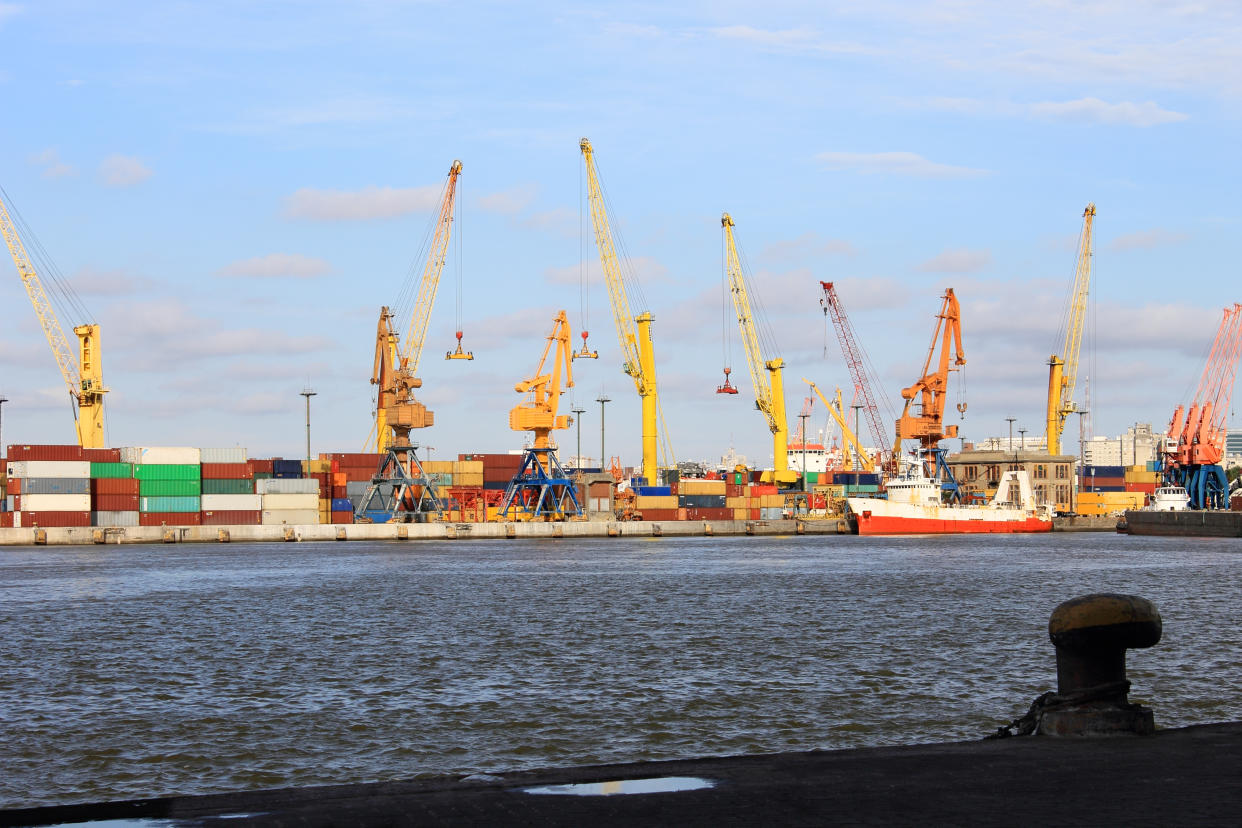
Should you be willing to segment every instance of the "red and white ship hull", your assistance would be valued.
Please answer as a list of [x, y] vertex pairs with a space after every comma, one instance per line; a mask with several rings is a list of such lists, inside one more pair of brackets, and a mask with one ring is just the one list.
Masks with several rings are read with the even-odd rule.
[[965, 506], [931, 505], [897, 502], [875, 498], [847, 498], [847, 518], [853, 532], [862, 535], [990, 533], [1030, 533], [1051, 531], [1052, 519], [1042, 512], [1032, 509], [989, 506]]

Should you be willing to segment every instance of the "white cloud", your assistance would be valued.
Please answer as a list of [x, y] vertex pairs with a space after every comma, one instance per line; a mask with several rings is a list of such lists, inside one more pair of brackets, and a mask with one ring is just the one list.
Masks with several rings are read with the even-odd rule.
[[218, 275], [226, 277], [281, 278], [297, 278], [302, 279], [318, 277], [332, 272], [332, 266], [326, 260], [297, 254], [271, 254], [230, 263], [218, 271]]
[[16, 16], [22, 12], [22, 7], [16, 3], [4, 2], [0, 2], [0, 25], [2, 25], [9, 19]]
[[564, 238], [577, 238], [579, 234], [579, 214], [569, 209], [563, 207], [533, 214], [520, 220], [517, 224], [524, 228], [551, 233]]
[[1178, 244], [1187, 240], [1187, 235], [1157, 228], [1134, 232], [1118, 236], [1109, 243], [1108, 248], [1113, 251], [1120, 251], [1140, 249], [1150, 249], [1162, 246]]
[[813, 231], [809, 231], [794, 239], [770, 243], [764, 247], [761, 254], [762, 258], [783, 261], [834, 255], [854, 256], [858, 252], [854, 245], [847, 241], [836, 239], [825, 239]]
[[733, 25], [709, 29], [710, 33], [722, 39], [742, 41], [766, 49], [780, 52], [857, 54], [877, 52], [876, 50], [853, 42], [830, 41], [824, 38], [819, 31], [805, 26], [794, 28], [774, 30], [756, 28], [748, 25]]
[[851, 152], [822, 152], [815, 157], [830, 170], [846, 170], [866, 174], [888, 174], [929, 178], [970, 178], [991, 174], [986, 170], [954, 166], [931, 161], [915, 153], [906, 152], [855, 153]]
[[344, 221], [382, 219], [437, 209], [441, 199], [441, 187], [432, 185], [412, 188], [369, 187], [359, 191], [344, 191], [303, 188], [286, 198], [284, 213], [287, 217], [320, 221]]
[[150, 287], [152, 282], [148, 279], [117, 270], [104, 271], [85, 268], [72, 275], [71, 283], [76, 293], [84, 295], [117, 296], [133, 295]]
[[481, 197], [477, 200], [478, 208], [484, 211], [508, 215], [520, 213], [532, 202], [535, 196], [535, 189], [532, 185], [526, 186], [489, 194]]
[[926, 272], [949, 273], [961, 274], [978, 272], [988, 266], [993, 259], [989, 250], [980, 250], [976, 251], [963, 248], [950, 250], [946, 250], [920, 264], [917, 269]]
[[99, 174], [104, 184], [111, 187], [124, 188], [133, 186], [144, 181], [152, 175], [152, 171], [148, 168], [138, 159], [134, 157], [115, 154], [104, 159], [99, 168]]
[[1186, 114], [1164, 109], [1151, 101], [1141, 103], [1125, 102], [1111, 104], [1097, 98], [1091, 97], [1071, 101], [1034, 103], [1030, 105], [1030, 113], [1037, 117], [1058, 120], [1141, 127], [1146, 127], [1188, 120]]
[[31, 164], [42, 167], [42, 174], [44, 178], [54, 179], [74, 175], [77, 171], [70, 165], [61, 161], [57, 149], [49, 148], [31, 155], [29, 159]]

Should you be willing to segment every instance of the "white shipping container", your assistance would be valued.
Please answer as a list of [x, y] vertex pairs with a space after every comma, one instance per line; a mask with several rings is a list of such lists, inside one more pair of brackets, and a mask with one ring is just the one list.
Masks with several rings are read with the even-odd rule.
[[203, 494], [201, 498], [201, 511], [261, 511], [263, 507], [263, 496], [254, 494]]
[[[10, 474], [11, 477], [50, 478], [90, 478], [91, 463], [87, 461], [48, 461], [31, 460], [24, 462], [23, 474]], [[11, 465], [20, 465], [16, 463]]]
[[86, 512], [90, 511], [90, 494], [22, 494], [22, 511], [37, 512], [45, 511]]
[[141, 452], [139, 463], [143, 464], [186, 465], [201, 464], [201, 458], [200, 449], [191, 447], [144, 447]]
[[320, 490], [318, 480], [311, 478], [271, 478], [255, 480], [255, 490], [257, 494], [314, 494], [317, 498]]
[[26, 470], [26, 461], [12, 461], [6, 464], [6, 476], [9, 478], [23, 478], [27, 477]]
[[201, 463], [221, 463], [230, 464], [245, 463], [247, 459], [247, 450], [243, 448], [199, 448]]
[[91, 525], [95, 527], [139, 527], [139, 511], [97, 511], [91, 513]]
[[320, 524], [318, 508], [313, 509], [293, 509], [267, 510], [263, 511], [261, 521], [263, 525], [316, 525]]
[[126, 463], [132, 464], [141, 462], [141, 457], [143, 448], [139, 447], [122, 447], [119, 449], [120, 455], [120, 461]]
[[298, 510], [312, 509], [318, 511], [319, 507], [318, 489], [315, 494], [305, 493], [270, 493], [259, 496], [262, 500], [262, 510], [266, 511], [291, 509]]

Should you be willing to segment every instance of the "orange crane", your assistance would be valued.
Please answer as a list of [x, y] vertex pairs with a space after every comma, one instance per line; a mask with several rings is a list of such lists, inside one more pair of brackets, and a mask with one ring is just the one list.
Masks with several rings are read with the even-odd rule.
[[[430, 316], [447, 253], [453, 219], [457, 181], [462, 168], [461, 162], [454, 160], [443, 193], [429, 251], [402, 346], [393, 324], [394, 315], [388, 306], [382, 307], [378, 323], [372, 383], [378, 387], [375, 428], [375, 451], [381, 453], [391, 446], [406, 447], [411, 445], [409, 435], [412, 429], [428, 427], [434, 424], [434, 414], [414, 398], [413, 391], [423, 385], [417, 374]], [[472, 359], [472, 354], [461, 350], [461, 331], [457, 331], [457, 351], [449, 353], [447, 358]]]
[[[948, 376], [949, 372], [966, 364], [961, 342], [960, 307], [952, 287], [945, 292], [922, 375], [914, 384], [901, 391], [905, 404], [897, 424], [893, 455], [899, 457], [901, 453], [901, 442], [906, 439], [917, 439], [924, 450], [936, 450], [942, 439], [957, 437], [957, 425], [944, 426], [943, 421]], [[935, 371], [931, 370], [939, 339], [940, 352]], [[950, 349], [953, 345], [955, 352], [952, 368], [950, 364]], [[918, 398], [918, 413], [910, 412]], [[958, 404], [958, 410], [964, 413], [966, 405]]]
[[[501, 512], [505, 516], [517, 502], [519, 519], [564, 519], [569, 515], [581, 514], [573, 483], [560, 465], [551, 442], [551, 431], [568, 429], [574, 420], [566, 415], [558, 415], [559, 400], [562, 393], [562, 370], [565, 388], [573, 388], [572, 365], [572, 336], [566, 313], [563, 309], [556, 316], [538, 365], [532, 377], [517, 383], [514, 390], [528, 397], [510, 410], [509, 427], [516, 431], [531, 431], [534, 435], [533, 445], [527, 449], [522, 466], [507, 488]], [[554, 344], [556, 349], [550, 370], [544, 371]]]
[[1190, 498], [1190, 507], [1198, 509], [1227, 508], [1228, 484], [1221, 462], [1225, 453], [1226, 415], [1230, 404], [1239, 358], [1242, 353], [1242, 303], [1225, 309], [1194, 398], [1188, 411], [1181, 404], [1176, 408], [1167, 433], [1173, 446], [1165, 459], [1165, 475], [1167, 483], [1184, 486]]

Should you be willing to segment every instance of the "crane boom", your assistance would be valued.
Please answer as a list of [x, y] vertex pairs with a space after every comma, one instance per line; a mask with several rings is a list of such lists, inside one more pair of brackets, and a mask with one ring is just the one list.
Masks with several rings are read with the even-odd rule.
[[883, 425], [871, 384], [868, 379], [865, 357], [858, 343], [835, 288], [834, 282], [820, 281], [823, 295], [820, 301], [825, 315], [831, 315], [839, 343], [853, 382], [856, 396], [862, 400], [862, 412], [866, 418], [871, 437], [881, 454], [880, 463], [887, 469], [893, 469], [893, 456], [888, 447], [888, 429]]
[[33, 308], [43, 330], [68, 391], [76, 406], [74, 416], [79, 445], [85, 448], [100, 448], [104, 446], [103, 395], [108, 391], [102, 380], [99, 325], [93, 324], [76, 326], [73, 330], [79, 341], [76, 355], [72, 350], [4, 202], [0, 198], [0, 229]]
[[[935, 449], [941, 440], [957, 436], [957, 425], [944, 426], [943, 417], [950, 364], [950, 348], [954, 348], [955, 356], [953, 365], [959, 367], [966, 364], [961, 339], [959, 303], [952, 288], [948, 288], [942, 297], [943, 301], [921, 377], [912, 385], [901, 391], [905, 404], [897, 425], [893, 454], [900, 456], [902, 439], [918, 439], [924, 449]], [[917, 396], [921, 413], [911, 415], [910, 410]], [[940, 353], [935, 371], [930, 370], [937, 350], [938, 340]]]
[[1081, 341], [1086, 315], [1092, 265], [1092, 248], [1093, 220], [1096, 214], [1095, 203], [1088, 203], [1083, 214], [1083, 224], [1078, 252], [1074, 284], [1071, 293], [1061, 356], [1054, 354], [1049, 359], [1049, 384], [1046, 421], [1046, 444], [1049, 455], [1060, 455], [1060, 444], [1066, 418], [1078, 409], [1073, 399], [1078, 372]]
[[457, 181], [463, 165], [459, 160], [455, 160], [450, 168], [431, 244], [401, 353], [402, 366], [412, 375], [417, 374], [432, 308], [434, 304], [441, 274], [446, 260], [452, 225]]
[[581, 138], [580, 147], [587, 173], [588, 191], [594, 235], [608, 291], [616, 329], [623, 356], [623, 371], [632, 378], [641, 401], [642, 473], [649, 484], [655, 484], [658, 474], [658, 429], [659, 405], [651, 327], [653, 317], [649, 311], [644, 311], [636, 317], [632, 316], [621, 266], [617, 253], [594, 160], [593, 148], [588, 138]]
[[773, 437], [774, 472], [779, 482], [792, 482], [797, 476], [789, 473], [788, 460], [788, 428], [783, 390], [783, 359], [777, 357], [765, 360], [761, 348], [745, 274], [737, 250], [733, 232], [734, 222], [728, 213], [723, 213], [721, 223], [725, 237], [727, 275], [753, 385], [756, 407], [763, 413]]
[[840, 408], [840, 390], [837, 391], [837, 401], [835, 405], [823, 395], [815, 383], [803, 377], [803, 382], [807, 383], [811, 389], [821, 400], [841, 429], [845, 446], [846, 463], [845, 468], [850, 468], [848, 461], [850, 448], [852, 447], [860, 459], [864, 471], [869, 473], [874, 471], [875, 467], [874, 460], [866, 453], [853, 430], [849, 427], [844, 417], [844, 413]]

